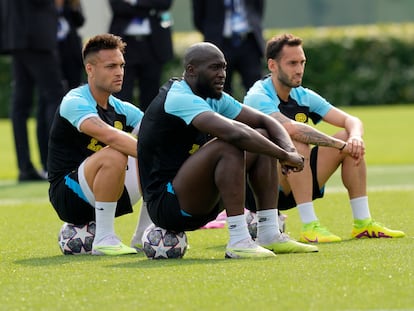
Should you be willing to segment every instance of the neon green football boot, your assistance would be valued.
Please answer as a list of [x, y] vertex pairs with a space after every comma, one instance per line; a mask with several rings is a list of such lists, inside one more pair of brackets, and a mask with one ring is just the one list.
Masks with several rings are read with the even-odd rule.
[[404, 232], [397, 230], [392, 230], [379, 223], [369, 218], [362, 220], [354, 220], [354, 223], [352, 231], [351, 236], [356, 239], [367, 238], [400, 238], [405, 236]]
[[262, 243], [259, 237], [258, 241], [261, 246], [272, 251], [277, 254], [296, 253], [303, 253], [318, 252], [318, 247], [314, 245], [311, 245], [298, 242], [290, 238], [288, 234], [284, 233], [280, 233], [278, 236], [273, 239], [270, 243], [265, 243], [267, 242]]
[[342, 241], [340, 237], [332, 233], [326, 228], [322, 226], [318, 220], [311, 222], [303, 225], [299, 241], [306, 243], [324, 243], [337, 242]]
[[96, 244], [94, 243], [92, 247], [92, 255], [107, 255], [112, 256], [132, 254], [137, 254], [137, 250], [122, 243], [117, 236], [113, 235], [115, 236], [110, 236], [105, 238], [98, 243]]
[[267, 249], [256, 244], [252, 239], [248, 238], [239, 242], [234, 245], [227, 245], [225, 254], [225, 258], [258, 258], [275, 257], [276, 255], [271, 251]]

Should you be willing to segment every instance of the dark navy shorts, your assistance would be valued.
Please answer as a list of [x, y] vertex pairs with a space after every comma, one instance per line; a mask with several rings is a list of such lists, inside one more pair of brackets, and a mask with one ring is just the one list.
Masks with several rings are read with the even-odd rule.
[[219, 204], [214, 208], [212, 212], [207, 215], [199, 216], [192, 216], [181, 210], [178, 200], [170, 183], [168, 183], [160, 194], [156, 195], [156, 199], [147, 202], [148, 213], [155, 225], [168, 230], [177, 232], [190, 231], [198, 229], [216, 218], [221, 211]]
[[[324, 185], [321, 190], [318, 185], [317, 176], [317, 159], [318, 147], [316, 146], [312, 148], [310, 156], [310, 164], [312, 173], [313, 181], [313, 196], [312, 198], [313, 200], [324, 197]], [[279, 189], [278, 210], [287, 210], [296, 207], [296, 202], [291, 191], [288, 195], [284, 194], [283, 190]], [[256, 205], [252, 191], [248, 185], [246, 188], [246, 208], [254, 212], [256, 211]]]
[[[60, 219], [65, 222], [81, 225], [88, 223], [90, 221], [95, 220], [95, 208], [91, 205], [83, 194], [78, 181], [78, 171], [74, 170], [62, 179], [50, 185], [49, 192], [49, 197], [52, 204]], [[132, 213], [133, 211], [129, 195], [125, 187], [124, 190], [119, 200], [116, 209], [116, 217], [129, 213]]]

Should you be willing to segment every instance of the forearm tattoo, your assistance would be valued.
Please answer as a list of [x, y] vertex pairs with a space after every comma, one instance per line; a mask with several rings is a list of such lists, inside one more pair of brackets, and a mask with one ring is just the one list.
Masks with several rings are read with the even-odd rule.
[[298, 129], [295, 134], [292, 135], [292, 139], [305, 143], [310, 144], [329, 147], [340, 148], [343, 143], [337, 139], [334, 138], [315, 129], [305, 124], [298, 124]]

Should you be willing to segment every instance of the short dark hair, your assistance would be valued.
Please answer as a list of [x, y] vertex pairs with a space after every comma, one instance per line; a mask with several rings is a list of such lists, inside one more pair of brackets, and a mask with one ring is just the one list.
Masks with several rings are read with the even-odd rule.
[[105, 50], [118, 49], [123, 53], [125, 52], [126, 43], [124, 42], [121, 37], [111, 34], [108, 33], [104, 34], [97, 35], [89, 39], [86, 43], [82, 51], [83, 62], [85, 62], [89, 55], [97, 53], [101, 50]]
[[302, 39], [291, 34], [283, 34], [281, 35], [275, 36], [268, 40], [266, 45], [265, 56], [266, 54], [266, 59], [277, 59], [280, 57], [280, 53], [281, 51], [285, 45], [292, 46], [298, 46], [302, 45]]

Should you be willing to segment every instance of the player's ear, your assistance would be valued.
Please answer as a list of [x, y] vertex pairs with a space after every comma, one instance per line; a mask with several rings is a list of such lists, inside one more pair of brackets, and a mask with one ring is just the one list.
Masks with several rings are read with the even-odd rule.
[[267, 64], [269, 71], [274, 72], [277, 66], [276, 62], [277, 61], [271, 58], [269, 58], [267, 62]]
[[186, 72], [191, 75], [193, 75], [195, 70], [195, 68], [192, 64], [188, 64], [186, 68]]
[[197, 71], [195, 66], [191, 64], [188, 64], [186, 67], [185, 72], [185, 76], [189, 78], [193, 78], [197, 75]]
[[86, 63], [85, 66], [85, 70], [88, 76], [92, 71], [92, 67], [94, 66], [90, 63]]

